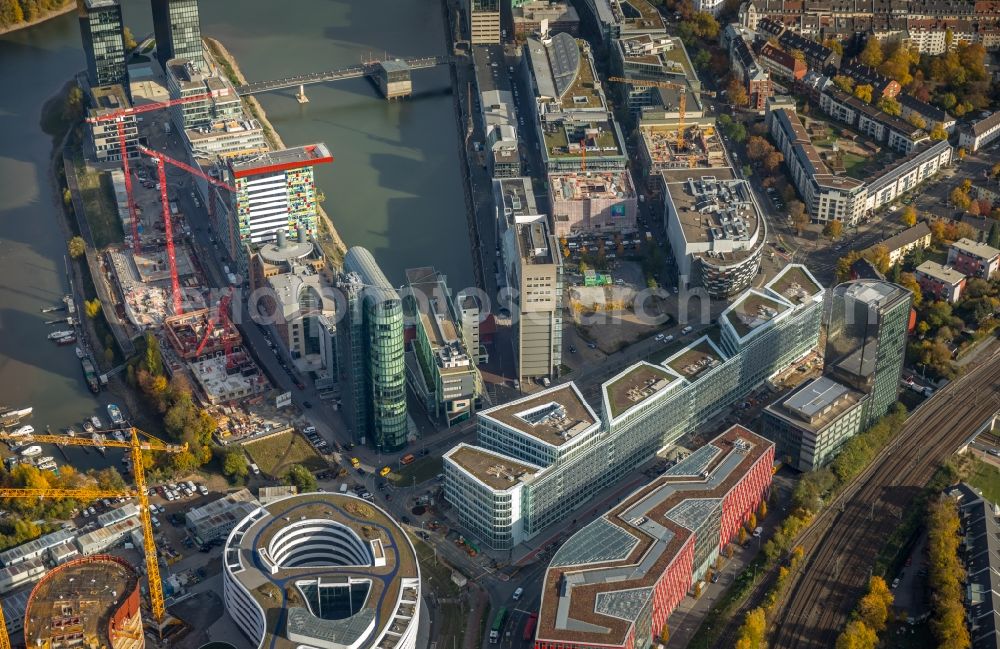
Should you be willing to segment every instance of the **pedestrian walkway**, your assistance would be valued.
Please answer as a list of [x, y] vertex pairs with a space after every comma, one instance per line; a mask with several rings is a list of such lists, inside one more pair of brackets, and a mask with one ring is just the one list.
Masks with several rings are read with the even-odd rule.
[[479, 649], [482, 639], [478, 631], [482, 628], [481, 623], [482, 617], [489, 612], [489, 598], [482, 588], [470, 582], [470, 608], [466, 625], [466, 631], [463, 645], [464, 649]]

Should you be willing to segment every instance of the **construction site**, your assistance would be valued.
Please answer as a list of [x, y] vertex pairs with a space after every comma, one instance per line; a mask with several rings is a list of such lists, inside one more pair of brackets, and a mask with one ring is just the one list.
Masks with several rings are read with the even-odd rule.
[[683, 124], [677, 121], [653, 124], [641, 124], [638, 129], [641, 143], [640, 148], [644, 168], [649, 176], [665, 170], [689, 168], [709, 168], [726, 166], [725, 152], [714, 123], [703, 119], [693, 123]]
[[188, 374], [202, 401], [210, 406], [254, 396], [269, 389], [270, 384], [242, 346], [242, 336], [229, 317], [230, 295], [223, 297], [215, 309], [201, 309], [169, 317], [164, 322], [163, 332], [170, 348], [162, 348], [164, 359], [172, 375], [180, 372]]
[[96, 555], [77, 559], [51, 570], [33, 589], [28, 601], [24, 622], [25, 646], [49, 649], [57, 649], [81, 647], [85, 649], [142, 649], [145, 645], [140, 595], [139, 574], [125, 560], [109, 555]]

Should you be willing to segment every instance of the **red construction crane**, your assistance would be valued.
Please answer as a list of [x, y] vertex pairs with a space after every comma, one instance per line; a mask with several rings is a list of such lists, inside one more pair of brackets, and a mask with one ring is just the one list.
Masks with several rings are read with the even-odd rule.
[[214, 185], [231, 192], [236, 192], [234, 187], [203, 172], [199, 169], [183, 162], [172, 158], [160, 152], [154, 151], [138, 144], [138, 150], [148, 156], [161, 158], [166, 163], [186, 171], [201, 178]]
[[228, 322], [228, 311], [232, 296], [231, 292], [223, 296], [219, 301], [217, 307], [217, 314], [215, 319], [209, 319], [204, 335], [195, 352], [195, 357], [200, 356], [208, 341], [216, 325], [217, 320], [223, 331], [223, 342], [226, 349], [226, 354], [228, 359], [231, 346], [226, 335], [226, 326]]
[[138, 228], [138, 221], [132, 191], [124, 128], [124, 117], [202, 100], [211, 97], [213, 93], [204, 93], [197, 95], [155, 103], [145, 104], [113, 111], [103, 115], [94, 117], [88, 117], [86, 121], [92, 124], [109, 121], [115, 121], [116, 125], [125, 180], [127, 200], [132, 230], [133, 242], [133, 248], [136, 254], [142, 251]]

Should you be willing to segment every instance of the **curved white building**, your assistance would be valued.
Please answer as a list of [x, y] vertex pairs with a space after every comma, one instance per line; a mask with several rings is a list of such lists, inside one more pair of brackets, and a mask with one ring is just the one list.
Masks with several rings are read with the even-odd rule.
[[415, 550], [401, 527], [384, 511], [366, 501], [344, 494], [310, 493], [285, 498], [261, 507], [242, 520], [228, 536], [224, 558], [224, 599], [227, 612], [256, 648], [285, 649], [304, 646], [325, 649], [414, 649], [420, 612], [420, 573]]

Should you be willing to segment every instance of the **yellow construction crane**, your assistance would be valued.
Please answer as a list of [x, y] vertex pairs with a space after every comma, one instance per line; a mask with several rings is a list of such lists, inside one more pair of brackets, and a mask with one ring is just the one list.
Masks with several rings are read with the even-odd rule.
[[[106, 439], [98, 441], [88, 438], [51, 435], [31, 435], [33, 442], [78, 446], [98, 446], [124, 448], [130, 449], [132, 468], [135, 485], [134, 490], [125, 491], [94, 489], [30, 489], [0, 488], [0, 498], [73, 498], [86, 501], [102, 498], [133, 496], [138, 498], [151, 607], [158, 624], [162, 625], [166, 611], [151, 518], [147, 488], [142, 458], [142, 451], [177, 453], [187, 451], [187, 443], [181, 445], [169, 444], [136, 428], [122, 429], [131, 439], [124, 441]], [[2, 609], [0, 611], [0, 649], [11, 649], [3, 619]], [[0, 439], [12, 439], [11, 434], [0, 432]], [[111, 430], [102, 433], [115, 432]]]
[[[639, 87], [658, 87], [679, 90], [678, 110], [679, 118], [678, 124], [677, 147], [679, 152], [685, 148], [684, 134], [686, 102], [687, 92], [689, 89], [687, 83], [667, 81], [631, 79], [615, 76], [608, 77], [608, 82], [624, 83]], [[700, 91], [699, 94], [703, 94], [709, 96], [715, 96], [715, 93], [711, 91]]]

